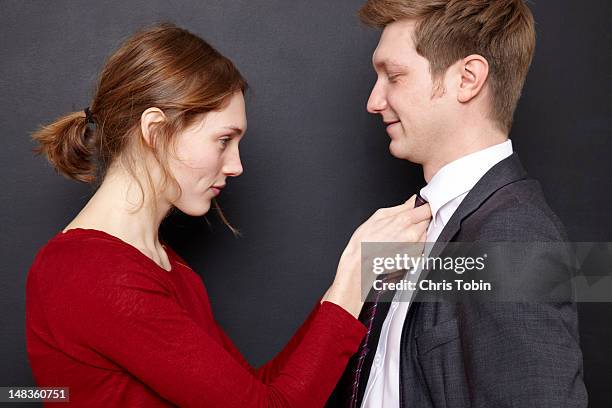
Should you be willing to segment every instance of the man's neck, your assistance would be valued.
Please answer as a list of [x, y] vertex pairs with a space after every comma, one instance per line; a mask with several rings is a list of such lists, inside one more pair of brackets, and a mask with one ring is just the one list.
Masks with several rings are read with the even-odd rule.
[[440, 153], [436, 156], [432, 157], [429, 161], [422, 163], [424, 178], [428, 184], [432, 178], [441, 168], [450, 163], [465, 156], [498, 144], [502, 143], [508, 139], [508, 135], [499, 131], [494, 131], [483, 134], [472, 133], [469, 137], [458, 137], [452, 141], [452, 145], [446, 147], [446, 149], [438, 149], [436, 153]]

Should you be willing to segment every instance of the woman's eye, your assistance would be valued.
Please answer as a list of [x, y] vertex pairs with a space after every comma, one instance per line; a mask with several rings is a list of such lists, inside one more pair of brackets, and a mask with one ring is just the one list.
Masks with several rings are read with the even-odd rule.
[[388, 81], [391, 82], [395, 82], [395, 80], [401, 75], [399, 74], [389, 74], [388, 76], [387, 74]]
[[231, 139], [230, 137], [224, 137], [219, 139], [222, 148], [225, 148]]

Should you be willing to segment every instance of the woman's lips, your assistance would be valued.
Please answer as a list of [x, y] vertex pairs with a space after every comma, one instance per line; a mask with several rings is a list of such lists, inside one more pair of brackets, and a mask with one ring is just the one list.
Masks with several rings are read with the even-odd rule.
[[221, 188], [217, 187], [211, 187], [211, 189], [213, 192], [214, 196], [218, 196], [220, 194], [221, 190]]

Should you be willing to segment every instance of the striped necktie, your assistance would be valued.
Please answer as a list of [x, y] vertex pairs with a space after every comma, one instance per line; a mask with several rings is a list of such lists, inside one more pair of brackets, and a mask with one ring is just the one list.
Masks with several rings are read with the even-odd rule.
[[[372, 364], [374, 353], [377, 347], [381, 329], [389, 309], [394, 292], [388, 291], [378, 291], [371, 289], [368, 295], [367, 300], [364, 304], [358, 319], [368, 328], [366, 334], [357, 352], [351, 358], [334, 394], [335, 404], [327, 406], [344, 406], [350, 408], [357, 408], [363, 398], [364, 391]], [[391, 274], [382, 279], [383, 282], [399, 281], [404, 273], [398, 274]], [[417, 193], [415, 208], [423, 205], [428, 202]]]

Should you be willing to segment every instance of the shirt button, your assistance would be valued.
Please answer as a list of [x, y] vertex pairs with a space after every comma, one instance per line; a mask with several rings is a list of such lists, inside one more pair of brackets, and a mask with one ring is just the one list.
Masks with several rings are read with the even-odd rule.
[[375, 358], [374, 363], [375, 361], [375, 365], [379, 366], [381, 361], [381, 357], [380, 355], [376, 355]]

